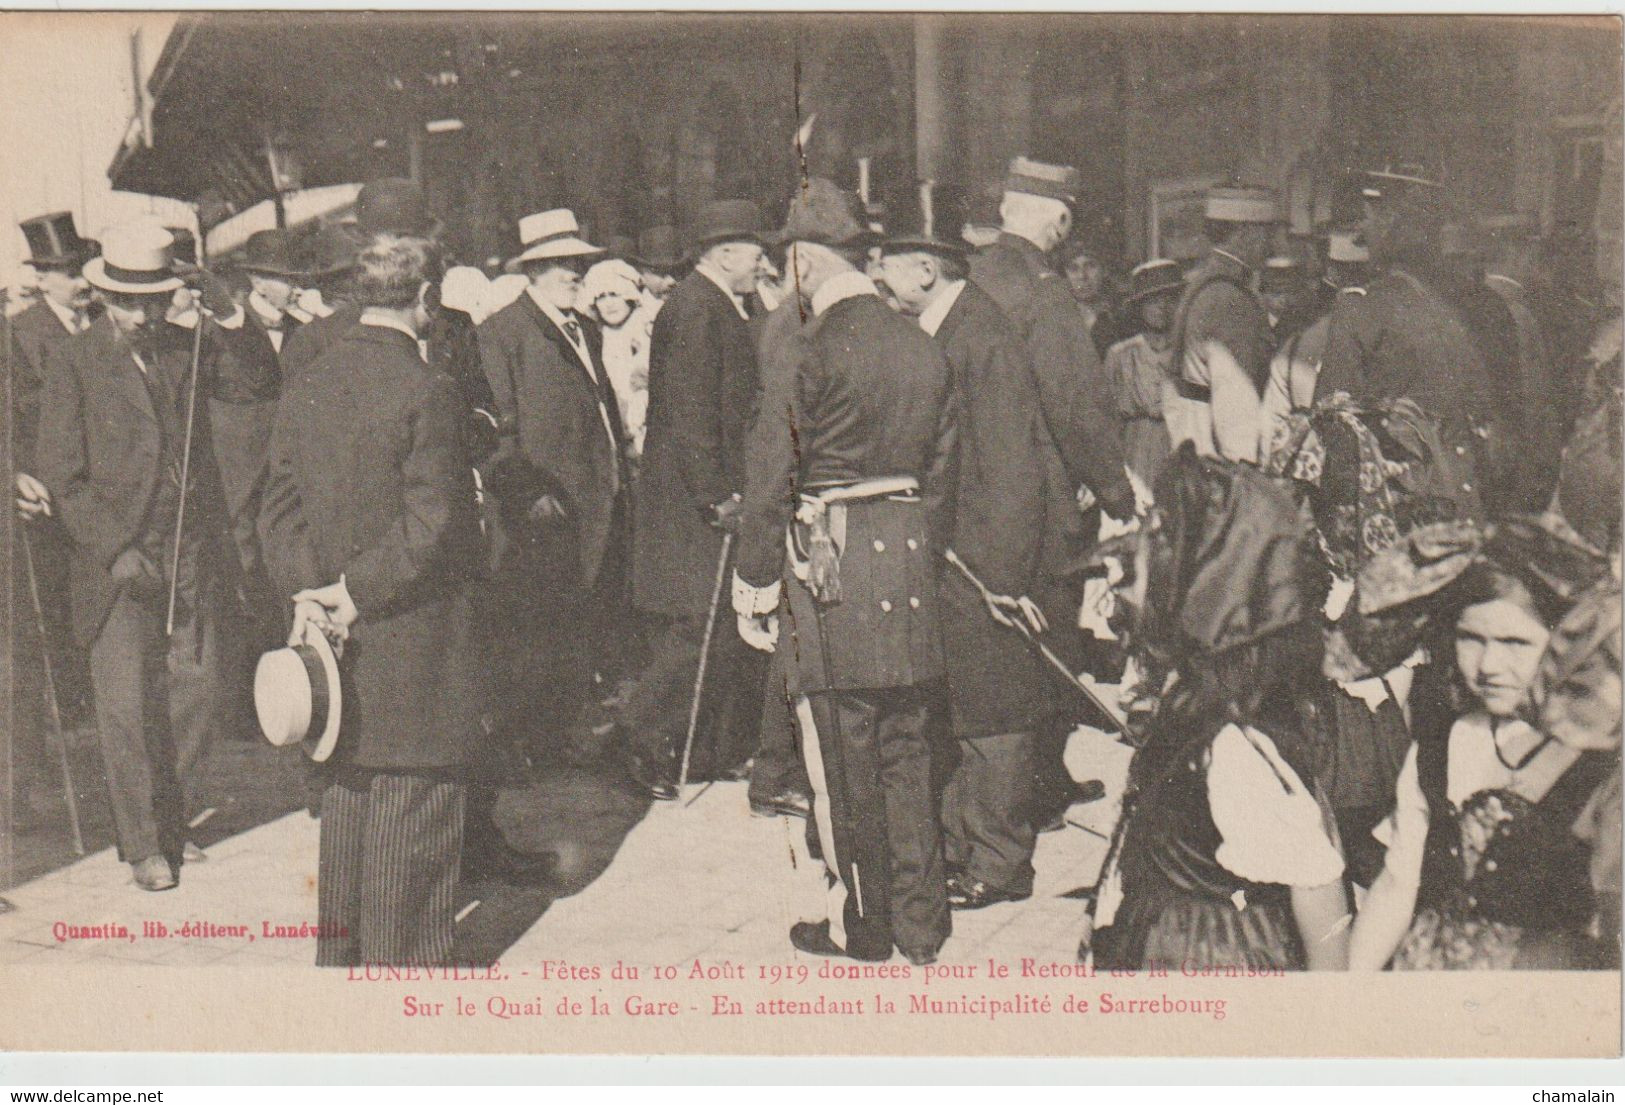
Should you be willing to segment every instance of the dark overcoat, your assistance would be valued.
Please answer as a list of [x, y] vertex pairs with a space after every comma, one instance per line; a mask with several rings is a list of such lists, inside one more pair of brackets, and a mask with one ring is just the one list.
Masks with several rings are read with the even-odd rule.
[[[1082, 549], [1082, 521], [1044, 421], [1038, 387], [1024, 355], [1021, 338], [994, 302], [974, 284], [967, 283], [935, 334], [953, 372], [959, 409], [959, 455], [950, 545], [985, 584], [997, 594], [1033, 597], [1053, 620], [1063, 623], [1068, 615], [1058, 595], [1064, 561]], [[975, 737], [1033, 730], [1059, 708], [1058, 684], [1017, 631], [994, 622], [975, 587], [950, 568], [943, 578], [943, 634], [954, 729], [958, 737]]]
[[785, 560], [785, 536], [799, 493], [825, 485], [895, 476], [914, 477], [922, 489], [919, 503], [881, 502], [850, 508], [839, 565], [842, 600], [822, 609], [822, 641], [809, 590], [793, 578], [786, 578], [787, 605], [778, 648], [784, 655], [792, 693], [906, 687], [930, 682], [943, 676], [938, 588], [956, 451], [955, 408], [950, 368], [930, 338], [871, 293], [838, 300], [795, 338], [796, 370], [763, 375], [762, 415], [752, 429], [737, 570], [746, 583], [765, 587], [780, 579]]
[[48, 359], [68, 344], [74, 337], [45, 302], [37, 300], [10, 320], [11, 347], [7, 352], [13, 375], [14, 436], [13, 443], [15, 462], [19, 471], [31, 473], [39, 427], [40, 409], [43, 398]]
[[260, 532], [270, 573], [283, 597], [344, 578], [359, 613], [342, 656], [347, 699], [333, 763], [367, 769], [403, 771], [460, 769], [476, 758], [488, 668], [469, 600], [480, 538], [472, 474], [461, 443], [460, 406], [453, 381], [425, 366], [410, 335], [388, 328], [357, 324], [283, 393], [273, 434]]
[[759, 377], [751, 328], [722, 289], [700, 272], [692, 272], [674, 289], [656, 317], [651, 340], [647, 431], [636, 496], [634, 542], [634, 601], [642, 611], [679, 617], [704, 616], [708, 610], [723, 533], [709, 523], [712, 506], [744, 491], [745, 440], [753, 420]]
[[[87, 644], [95, 639], [120, 589], [109, 573], [114, 562], [142, 533], [166, 463], [163, 433], [149, 388], [128, 344], [105, 316], [65, 347], [47, 374], [37, 465], [74, 546], [69, 580], [76, 635]], [[275, 353], [263, 330], [249, 322], [231, 331], [208, 322], [199, 358], [198, 405], [190, 462], [191, 496], [186, 507], [186, 531], [199, 540], [206, 570], [224, 568], [227, 510], [206, 403], [252, 404], [276, 393], [277, 375]], [[160, 325], [147, 369], [161, 376], [171, 395], [182, 401], [189, 377], [193, 331], [171, 323]]]
[[590, 373], [562, 331], [544, 313], [528, 293], [487, 319], [477, 330], [481, 360], [494, 399], [500, 445], [480, 469], [486, 486], [502, 503], [510, 518], [521, 518], [535, 500], [546, 493], [558, 498], [566, 517], [548, 533], [560, 547], [548, 562], [565, 566], [577, 577], [570, 585], [591, 589], [610, 540], [617, 490], [626, 477], [623, 433], [617, 404], [602, 365], [598, 327], [583, 319], [581, 325], [594, 367]]
[[1113, 393], [1092, 342], [1086, 322], [1063, 277], [1055, 272], [1034, 244], [1006, 232], [971, 260], [971, 278], [1002, 310], [1023, 339], [1038, 388], [1046, 425], [1074, 487], [1087, 486], [1101, 501], [1120, 511], [1133, 510], [1133, 495], [1126, 478], [1120, 434], [1115, 418]]

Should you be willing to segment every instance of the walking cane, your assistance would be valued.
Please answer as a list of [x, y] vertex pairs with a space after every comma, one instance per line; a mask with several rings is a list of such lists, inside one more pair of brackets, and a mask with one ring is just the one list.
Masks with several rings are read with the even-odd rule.
[[85, 855], [85, 848], [75, 786], [72, 776], [51, 658], [46, 622], [38, 587], [31, 538], [25, 530], [21, 536], [31, 603], [40, 640], [42, 667], [45, 678], [45, 694], [54, 730], [75, 854], [81, 856]]
[[698, 667], [693, 688], [678, 782], [678, 793], [682, 793], [686, 787], [694, 742], [696, 738], [705, 677], [707, 672], [710, 646], [713, 637], [734, 537], [732, 531], [724, 534], [718, 560], [706, 623], [703, 632]]
[[[1102, 715], [1109, 720], [1120, 734], [1126, 731], [1126, 719], [1104, 703], [1087, 683], [1083, 682], [1057, 654], [1044, 643], [1021, 618], [1011, 618], [1011, 624], [1069, 684], [1083, 695]], [[981, 595], [986, 602], [994, 597], [992, 592], [972, 571], [953, 549], [947, 549], [943, 555]]]
[[166, 638], [174, 633], [179, 566], [189, 478], [189, 467], [193, 440], [199, 369], [203, 333], [206, 317], [199, 292], [194, 308], [198, 315], [192, 343], [187, 403], [180, 476], [180, 495], [170, 568], [166, 624]]

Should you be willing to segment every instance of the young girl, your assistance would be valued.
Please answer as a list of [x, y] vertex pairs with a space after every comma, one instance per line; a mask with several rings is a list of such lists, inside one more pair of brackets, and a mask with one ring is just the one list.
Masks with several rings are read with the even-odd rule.
[[1319, 663], [1319, 594], [1309, 533], [1288, 492], [1253, 468], [1198, 456], [1187, 444], [1175, 454], [1156, 490], [1156, 506], [1135, 577], [1144, 590], [1136, 645], [1150, 654], [1149, 667], [1174, 673], [1132, 767], [1121, 835], [1096, 908], [1092, 953], [1096, 967], [1241, 970], [1341, 969], [1345, 964], [1347, 908], [1335, 831], [1313, 783], [1320, 751], [1303, 716], [1304, 690], [1313, 686]]
[[1391, 962], [1395, 969], [1565, 969], [1599, 965], [1599, 947], [1584, 935], [1594, 915], [1587, 849], [1571, 831], [1582, 811], [1617, 765], [1617, 750], [1589, 750], [1561, 741], [1526, 721], [1531, 687], [1570, 591], [1550, 573], [1556, 557], [1549, 542], [1525, 546], [1511, 556], [1504, 540], [1491, 543], [1491, 556], [1461, 579], [1464, 605], [1456, 622], [1455, 659], [1463, 711], [1446, 725], [1417, 724], [1417, 738], [1401, 771], [1395, 812], [1378, 833], [1389, 837], [1385, 863], [1361, 909], [1351, 939], [1350, 968], [1376, 971]]

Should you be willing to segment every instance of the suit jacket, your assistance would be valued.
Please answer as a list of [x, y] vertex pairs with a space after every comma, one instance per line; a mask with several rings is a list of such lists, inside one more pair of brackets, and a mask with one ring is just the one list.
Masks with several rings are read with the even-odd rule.
[[270, 572], [284, 598], [303, 588], [331, 584], [343, 576], [360, 613], [342, 657], [347, 700], [334, 764], [381, 770], [433, 770], [465, 767], [475, 756], [485, 700], [483, 636], [476, 632], [469, 597], [479, 535], [472, 475], [461, 445], [460, 406], [452, 380], [424, 365], [411, 338], [397, 330], [357, 324], [284, 391], [272, 437], [266, 494], [259, 527]]
[[[958, 403], [959, 452], [950, 545], [988, 587], [1001, 594], [1032, 596], [1058, 625], [1069, 617], [1060, 600], [1062, 568], [1082, 550], [1083, 521], [1058, 453], [1046, 427], [1038, 387], [1028, 367], [1021, 337], [994, 302], [974, 284], [967, 283], [934, 336], [953, 372]], [[1030, 730], [1057, 707], [1056, 683], [1018, 633], [993, 621], [977, 591], [952, 568], [944, 574], [943, 632], [953, 723], [957, 736], [971, 737]]]
[[548, 534], [566, 546], [562, 560], [577, 574], [571, 586], [592, 587], [610, 540], [616, 496], [627, 477], [624, 461], [624, 436], [614, 395], [600, 358], [601, 340], [596, 326], [584, 320], [580, 323], [595, 369], [590, 373], [563, 332], [542, 311], [528, 293], [517, 300], [486, 320], [477, 330], [481, 360], [497, 407], [499, 446], [481, 470], [485, 485], [498, 498], [509, 521], [519, 525], [532, 503], [543, 494], [554, 494], [563, 506], [567, 517]]
[[18, 471], [31, 473], [39, 429], [40, 411], [50, 357], [64, 348], [74, 337], [45, 302], [37, 300], [10, 320], [11, 347], [6, 354], [13, 367], [13, 396], [15, 424], [14, 459]]
[[[166, 462], [163, 432], [147, 385], [129, 346], [105, 317], [68, 345], [47, 376], [38, 460], [39, 476], [52, 491], [59, 515], [74, 545], [70, 582], [76, 632], [84, 643], [95, 639], [120, 589], [109, 573], [116, 558], [141, 537]], [[250, 405], [276, 387], [276, 357], [263, 330], [249, 323], [230, 331], [207, 322], [199, 363], [198, 388], [199, 403], [190, 463], [193, 493], [187, 504], [187, 530], [201, 540], [206, 564], [219, 568], [226, 523], [224, 494], [205, 401]], [[183, 395], [189, 372], [192, 331], [166, 322], [160, 328], [148, 371], [162, 375], [175, 396]]]
[[315, 318], [286, 336], [279, 355], [284, 376], [292, 380], [310, 368], [328, 348], [347, 334], [359, 321], [361, 309], [358, 305], [341, 303], [329, 316]]
[[[880, 502], [849, 507], [839, 565], [843, 599], [814, 616], [810, 593], [799, 582], [788, 582], [789, 615], [781, 624], [780, 642], [793, 692], [914, 686], [942, 675], [937, 583], [956, 453], [955, 409], [950, 368], [932, 340], [870, 293], [837, 301], [794, 339], [799, 353], [794, 372], [774, 372], [763, 376], [762, 414], [752, 430], [736, 571], [748, 583], [765, 587], [782, 577], [786, 532], [799, 492], [822, 485], [893, 476], [913, 476], [922, 487], [919, 503]], [[823, 665], [823, 644], [828, 646], [830, 667]]]
[[707, 612], [723, 534], [707, 522], [711, 506], [743, 491], [745, 480], [745, 439], [754, 418], [758, 371], [750, 326], [719, 287], [702, 274], [693, 271], [672, 292], [656, 317], [651, 341], [647, 433], [637, 489], [634, 540], [634, 599], [639, 609], [676, 616], [701, 616]]
[[1119, 510], [1132, 510], [1133, 500], [1126, 476], [1119, 431], [1113, 416], [1112, 394], [1085, 321], [1062, 276], [1054, 272], [1035, 245], [1007, 232], [971, 260], [971, 278], [1005, 313], [1024, 340], [1041, 399], [1045, 420], [1073, 486], [1088, 486], [1100, 500]]

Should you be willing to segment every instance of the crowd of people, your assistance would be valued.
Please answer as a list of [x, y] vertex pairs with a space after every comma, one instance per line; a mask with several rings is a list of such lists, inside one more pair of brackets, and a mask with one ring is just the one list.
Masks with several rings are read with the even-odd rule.
[[712, 201], [685, 223], [598, 245], [564, 208], [520, 219], [517, 255], [492, 268], [455, 264], [421, 190], [403, 179], [367, 183], [349, 223], [255, 233], [238, 259], [202, 268], [185, 238], [156, 225], [114, 226], [90, 243], [61, 215], [28, 222], [36, 301], [7, 322], [19, 542], [34, 610], [13, 609], [21, 815], [46, 763], [44, 701], [95, 714], [119, 853], [143, 891], [169, 889], [203, 854], [186, 832], [199, 764], [259, 659], [253, 694], [266, 737], [306, 748], [320, 827], [318, 964], [446, 962], [460, 878], [546, 884], [550, 859], [513, 848], [492, 816], [499, 789], [558, 760], [617, 774], [659, 802], [691, 780], [748, 779], [752, 814], [804, 818], [828, 888], [828, 916], [794, 925], [788, 941], [806, 954], [932, 963], [952, 934], [952, 914], [1030, 898], [1037, 837], [1107, 788], [1068, 773], [1061, 754], [1079, 722], [1114, 733], [1136, 748], [1110, 850], [1081, 926], [1080, 956], [1103, 966], [1201, 966], [1240, 970], [1619, 966], [1621, 323], [1618, 288], [1587, 304], [1552, 279], [1533, 228], [1469, 219], [1417, 168], [1359, 173], [1347, 222], [1295, 237], [1269, 189], [1227, 184], [1206, 195], [1206, 256], [1145, 259], [1120, 280], [1073, 238], [1078, 171], [1022, 157], [1011, 162], [996, 208], [933, 182], [879, 212], [821, 177], [802, 181], [776, 227], [750, 199]]

